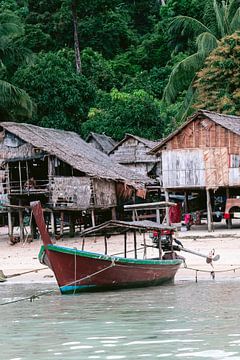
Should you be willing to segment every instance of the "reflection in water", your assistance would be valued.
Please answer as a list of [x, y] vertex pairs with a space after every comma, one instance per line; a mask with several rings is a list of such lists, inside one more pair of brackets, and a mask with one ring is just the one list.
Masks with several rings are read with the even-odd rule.
[[[240, 360], [240, 285], [236, 280], [226, 282], [179, 282], [174, 285], [134, 290], [63, 296], [56, 294], [46, 295], [33, 302], [21, 302], [1, 307], [0, 338], [1, 352], [0, 359], [5, 360], [42, 360], [57, 359], [61, 360], [98, 359], [172, 359], [176, 358], [197, 359], [219, 359]], [[2, 302], [15, 298], [25, 297], [44, 289], [44, 285], [12, 285], [5, 283], [1, 285], [0, 297]]]

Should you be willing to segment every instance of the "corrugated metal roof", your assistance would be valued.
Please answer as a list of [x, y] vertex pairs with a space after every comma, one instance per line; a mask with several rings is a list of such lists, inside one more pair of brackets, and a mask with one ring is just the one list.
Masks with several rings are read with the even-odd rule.
[[26, 142], [31, 144], [35, 147], [39, 148], [69, 164], [74, 168], [90, 176], [105, 179], [125, 182], [129, 184], [136, 185], [136, 183], [142, 183], [149, 182], [150, 179], [128, 169], [112, 160], [105, 154], [84, 141], [79, 135], [73, 132], [39, 127], [31, 124], [10, 122], [2, 122], [0, 124], [3, 128]]
[[229, 115], [213, 112], [206, 110], [199, 110], [192, 116], [188, 118], [188, 120], [180, 126], [177, 130], [173, 132], [154, 147], [152, 149], [149, 153], [150, 154], [154, 154], [160, 150], [163, 145], [164, 145], [176, 135], [181, 132], [183, 128], [184, 128], [191, 122], [195, 120], [199, 117], [205, 117], [213, 121], [219, 125], [229, 130], [238, 135], [240, 135], [240, 116]]

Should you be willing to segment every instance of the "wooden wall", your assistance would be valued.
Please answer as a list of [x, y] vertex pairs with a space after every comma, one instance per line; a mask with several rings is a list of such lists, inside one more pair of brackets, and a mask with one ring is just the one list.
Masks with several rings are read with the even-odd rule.
[[229, 154], [240, 154], [240, 136], [231, 132], [232, 131], [228, 130], [208, 119], [198, 119], [188, 124], [183, 130], [167, 142], [165, 148], [169, 150], [172, 149], [204, 148], [223, 147], [227, 147]]
[[237, 135], [208, 119], [198, 119], [188, 124], [183, 130], [167, 142], [162, 150], [162, 183], [164, 188], [194, 188], [205, 187], [212, 188], [234, 186], [240, 186], [240, 136]]

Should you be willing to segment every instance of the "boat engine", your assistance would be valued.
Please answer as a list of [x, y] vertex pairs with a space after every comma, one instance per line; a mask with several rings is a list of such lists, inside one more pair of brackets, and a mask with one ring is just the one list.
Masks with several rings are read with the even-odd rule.
[[174, 231], [175, 230], [168, 230], [164, 229], [159, 232], [157, 231], [153, 231], [152, 236], [152, 240], [154, 247], [159, 248], [159, 247], [161, 243], [161, 249], [164, 251], [171, 251], [176, 250], [174, 251], [179, 251], [180, 249], [178, 245], [174, 245], [172, 244], [173, 240], [175, 241], [177, 240], [173, 239]]

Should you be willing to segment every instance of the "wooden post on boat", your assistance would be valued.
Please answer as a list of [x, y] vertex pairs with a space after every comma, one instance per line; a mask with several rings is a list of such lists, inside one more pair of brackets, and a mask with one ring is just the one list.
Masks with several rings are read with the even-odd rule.
[[106, 256], [107, 254], [107, 238], [105, 234], [104, 239], [105, 253]]
[[207, 201], [207, 218], [208, 230], [209, 232], [213, 231], [212, 220], [212, 211], [210, 195], [210, 190], [208, 189], [206, 189]]
[[51, 228], [52, 238], [55, 237], [55, 221], [54, 212], [52, 211], [50, 212], [51, 222]]
[[144, 231], [143, 233], [143, 237], [144, 251], [143, 258], [146, 259], [147, 253], [146, 240], [146, 236], [144, 235], [146, 235]]
[[162, 259], [162, 253], [161, 240], [161, 236], [159, 233], [158, 237], [159, 243], [159, 259]]
[[127, 231], [125, 231], [124, 234], [124, 257], [127, 258]]
[[134, 229], [134, 249], [135, 259], [137, 259], [137, 241], [136, 236], [136, 232]]
[[85, 241], [85, 237], [83, 237], [82, 244], [82, 250], [81, 248], [82, 252], [84, 249]]
[[62, 210], [60, 213], [60, 236], [63, 236], [64, 222], [64, 213]]

